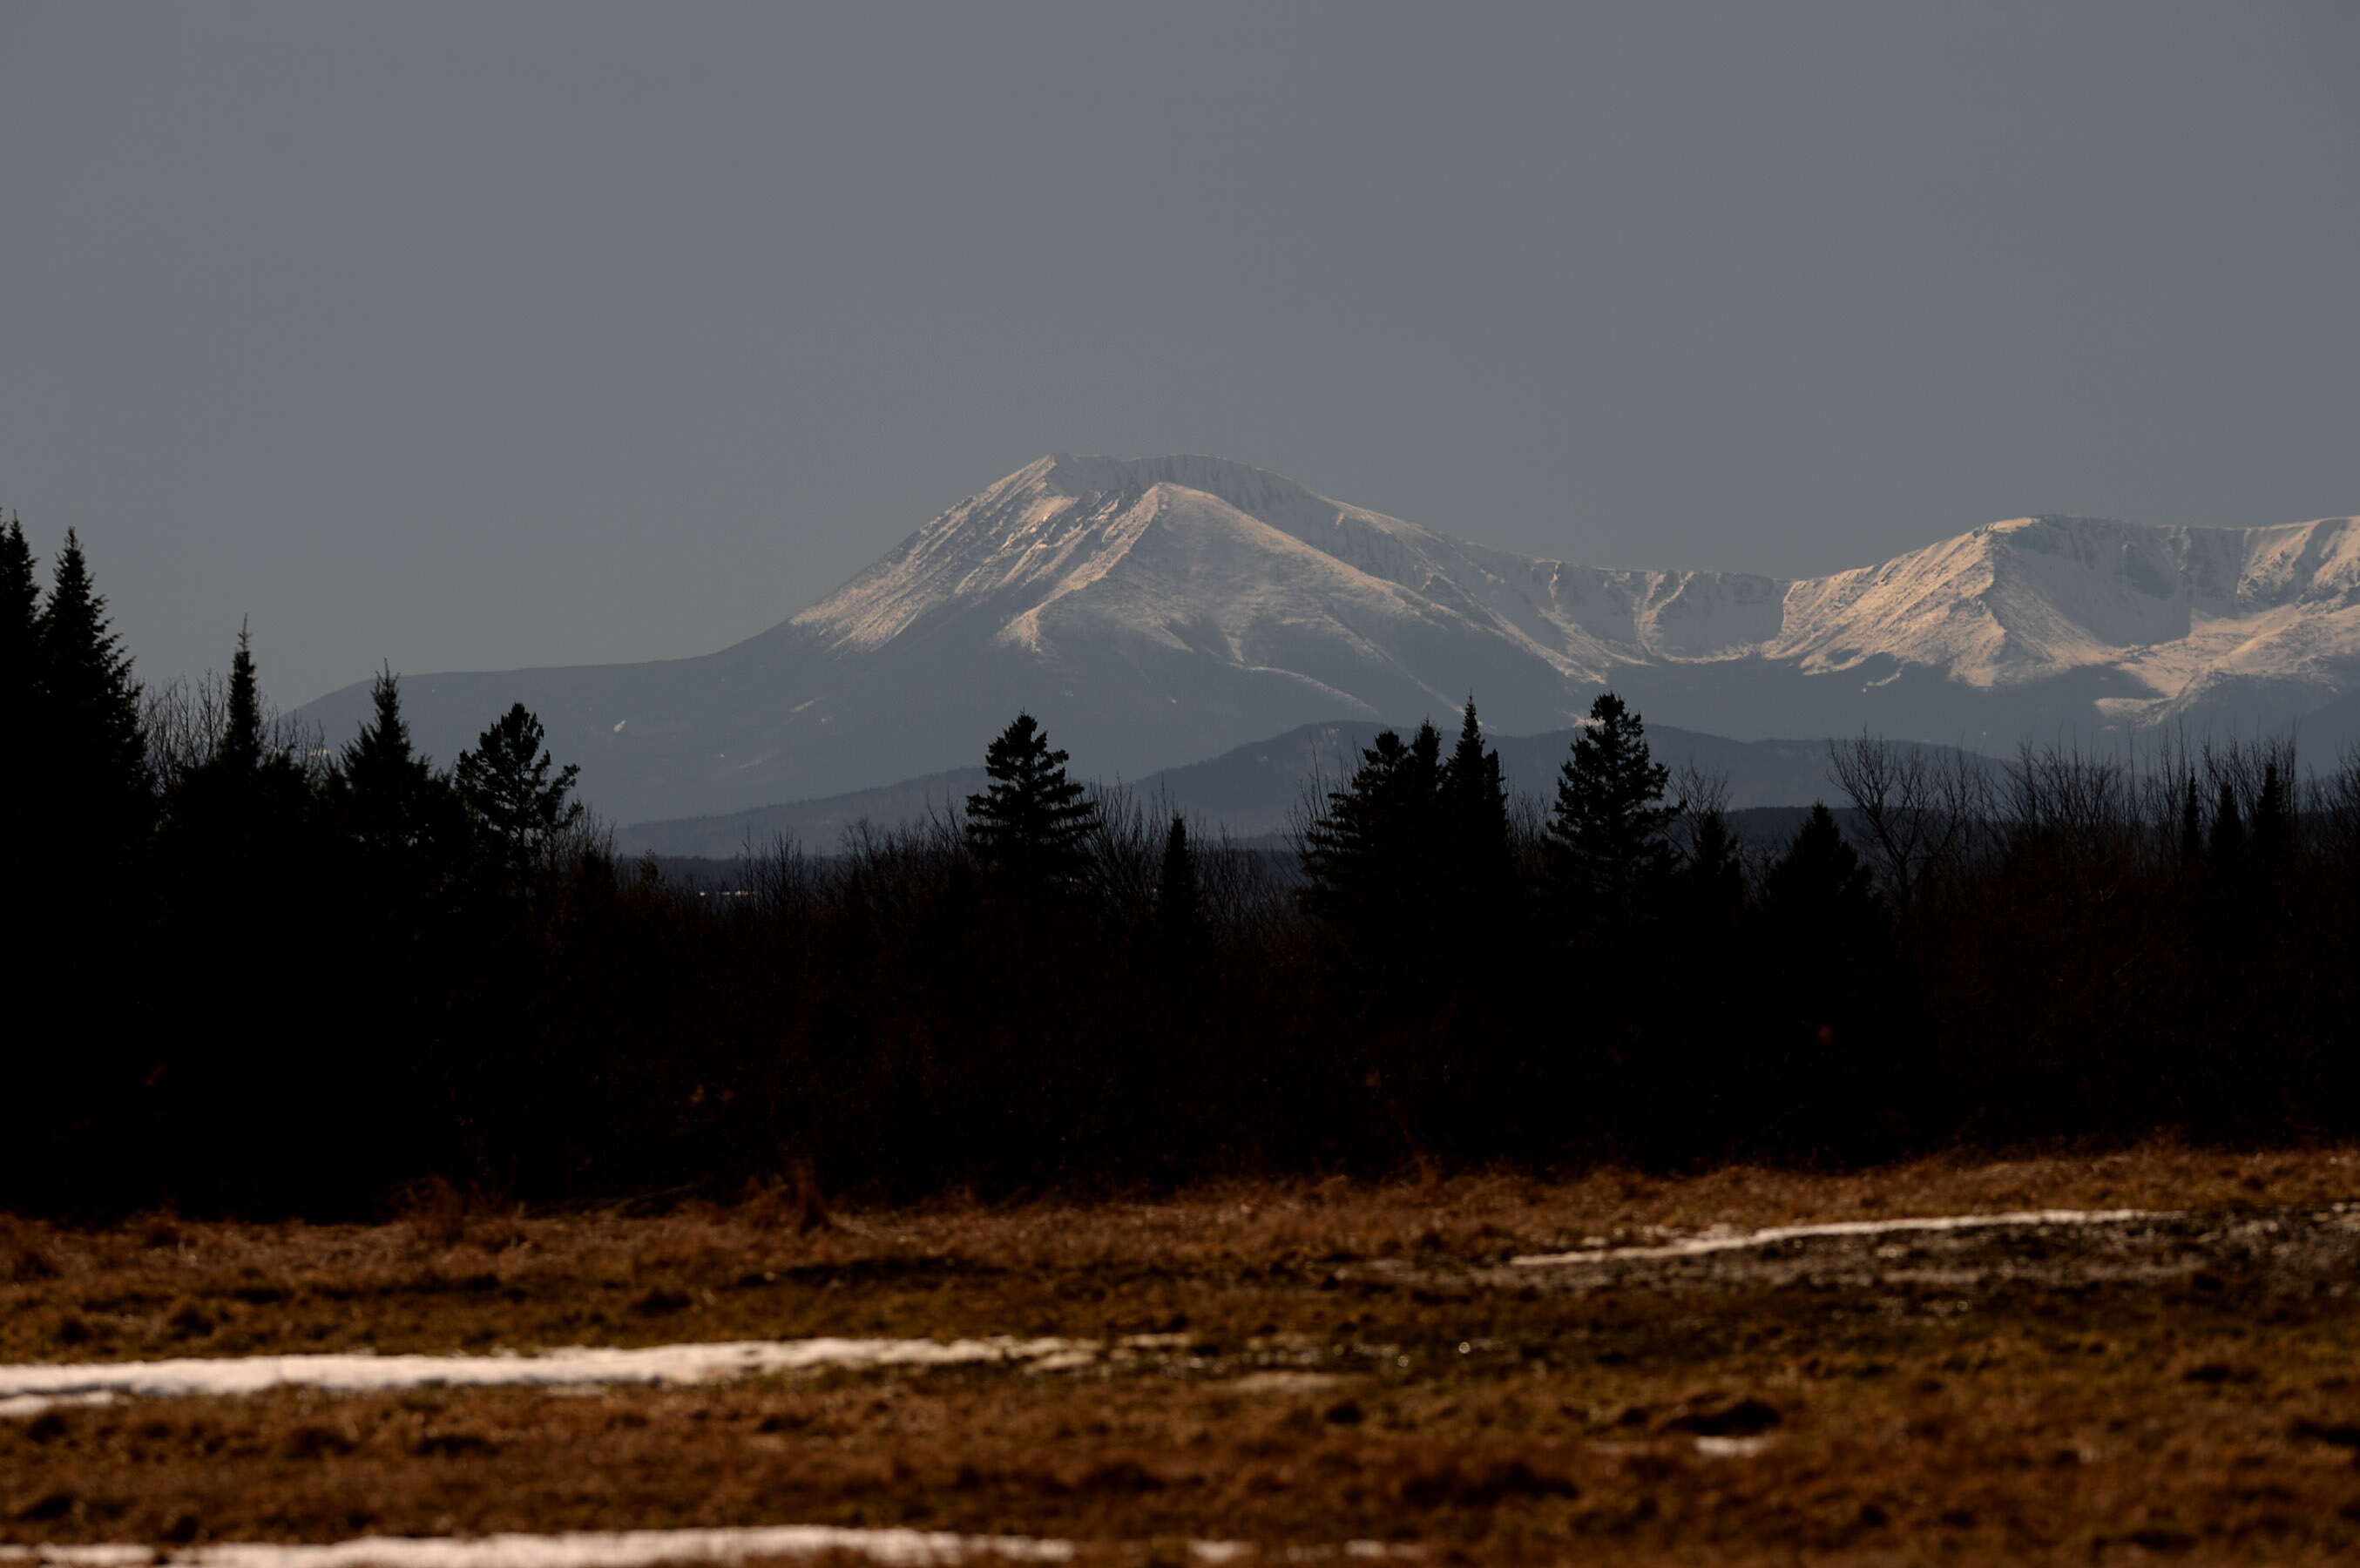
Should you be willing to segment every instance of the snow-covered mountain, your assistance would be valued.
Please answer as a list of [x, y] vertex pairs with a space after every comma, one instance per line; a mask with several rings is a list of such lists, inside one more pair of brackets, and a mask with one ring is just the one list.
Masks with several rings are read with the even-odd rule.
[[[585, 795], [623, 820], [723, 811], [864, 787], [972, 761], [1011, 714], [1028, 707], [1093, 775], [1136, 777], [1312, 721], [1442, 715], [1473, 691], [1488, 719], [1505, 732], [1559, 729], [1610, 684], [1658, 722], [1747, 738], [1877, 731], [1974, 746], [2179, 720], [2253, 730], [2326, 709], [2360, 685], [2360, 518], [2231, 529], [2163, 528], [2066, 517], [1998, 522], [1871, 567], [1798, 582], [1710, 572], [1618, 571], [1511, 555], [1326, 497], [1271, 473], [1205, 456], [1124, 460], [1053, 455], [1028, 465], [944, 513], [839, 591], [770, 631], [706, 657], [657, 663], [407, 678], [404, 699], [422, 744], [446, 760], [511, 700], [541, 713], [558, 755], [581, 760]], [[339, 737], [361, 718], [366, 691], [356, 685], [303, 710]]]

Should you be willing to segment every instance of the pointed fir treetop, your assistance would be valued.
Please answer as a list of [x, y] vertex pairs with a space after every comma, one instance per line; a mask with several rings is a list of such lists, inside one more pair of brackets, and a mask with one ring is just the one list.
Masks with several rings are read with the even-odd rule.
[[1022, 713], [987, 746], [988, 789], [967, 799], [967, 838], [988, 866], [1021, 880], [1053, 883], [1076, 877], [1085, 866], [1084, 841], [1097, 822], [1097, 812], [1081, 785], [1066, 777], [1067, 752], [1051, 747], [1037, 721], [1028, 713]]
[[2208, 844], [2208, 851], [2213, 862], [2225, 867], [2231, 866], [2242, 857], [2246, 840], [2245, 827], [2239, 810], [2233, 784], [2225, 779], [2220, 785]]
[[1483, 940], [1484, 933], [1509, 917], [1514, 895], [1513, 848], [1509, 812], [1509, 791], [1498, 751], [1486, 746], [1472, 696], [1465, 703], [1458, 742], [1440, 769], [1439, 788], [1446, 852], [1451, 860], [1444, 874], [1455, 920], [1470, 942]]
[[1487, 832], [1495, 817], [1501, 834], [1505, 835], [1508, 793], [1497, 749], [1486, 748], [1474, 701], [1470, 696], [1463, 709], [1461, 729], [1450, 757], [1442, 767], [1442, 788], [1450, 799], [1452, 813], [1463, 828], [1471, 827]]
[[149, 790], [137, 682], [106, 616], [104, 598], [96, 591], [77, 534], [70, 529], [55, 566], [51, 586], [38, 620], [38, 668], [47, 736], [61, 776], [72, 779], [69, 790], [86, 797], [82, 806], [123, 822], [125, 832], [137, 832], [134, 821], [144, 811]]
[[414, 754], [408, 724], [401, 713], [399, 680], [387, 665], [371, 682], [372, 713], [339, 757], [339, 770], [347, 782], [357, 789], [378, 785], [403, 785], [424, 779], [431, 771], [429, 760]]
[[12, 515], [0, 529], [0, 670], [30, 670], [40, 621], [40, 593], [36, 561], [19, 519]]
[[1436, 799], [1442, 775], [1439, 735], [1430, 723], [1425, 723], [1406, 744], [1393, 729], [1381, 732], [1362, 752], [1360, 763], [1344, 787], [1328, 794], [1327, 810], [1306, 833], [1306, 857], [1323, 860], [1352, 855], [1380, 841], [1406, 843], [1429, 839], [1437, 823]]
[[1864, 911], [1874, 903], [1873, 876], [1849, 843], [1824, 803], [1815, 803], [1784, 855], [1770, 868], [1764, 879], [1764, 898], [1776, 909], [1806, 922]]
[[442, 832], [455, 833], [455, 823], [445, 821], [453, 798], [448, 781], [436, 776], [428, 759], [416, 754], [400, 707], [399, 681], [387, 666], [372, 682], [373, 714], [343, 749], [330, 784], [344, 829], [361, 846], [375, 850], [405, 849]]
[[1593, 700], [1590, 725], [1579, 733], [1562, 767], [1549, 829], [1579, 880], [1598, 891], [1612, 887], [1625, 891], [1652, 874], [1669, 870], [1672, 854], [1665, 833], [1679, 814], [1679, 806], [1666, 803], [1669, 768], [1651, 760], [1641, 717], [1611, 691]]
[[242, 623], [228, 683], [226, 724], [217, 757], [223, 768], [244, 773], [260, 768], [264, 755], [263, 721], [257, 673], [251, 651], [249, 626]]
[[1682, 874], [1694, 912], [1710, 920], [1722, 921], [1734, 917], [1747, 900], [1746, 873], [1736, 839], [1721, 809], [1703, 811], [1697, 819]]
[[131, 663], [106, 617], [104, 598], [95, 590], [78, 535], [70, 529], [54, 570], [52, 585], [38, 621], [46, 682], [60, 699], [73, 703], [115, 702], [136, 705], [136, 687], [131, 679]]
[[2256, 862], [2268, 866], [2282, 863], [2293, 851], [2295, 841], [2293, 816], [2285, 775], [2275, 757], [2266, 760], [2252, 814], [2251, 837]]
[[1389, 951], [1414, 940], [1415, 933], [1443, 914], [1441, 868], [1448, 860], [1441, 789], [1443, 769], [1439, 735], [1430, 723], [1422, 724], [1406, 743], [1395, 730], [1383, 730], [1361, 754], [1361, 763], [1342, 789], [1329, 792], [1327, 808], [1304, 833], [1301, 862], [1307, 880], [1301, 895], [1307, 908], [1362, 936], [1360, 945]]
[[479, 735], [476, 747], [462, 753], [454, 768], [454, 781], [464, 805], [510, 866], [521, 866], [583, 818], [584, 806], [568, 799], [580, 770], [576, 765], [555, 768], [541, 721], [519, 702]]
[[1196, 858], [1183, 817], [1175, 812], [1171, 821], [1158, 880], [1157, 921], [1168, 936], [1181, 936], [1192, 932], [1201, 920], [1201, 898]]
[[35, 561], [19, 521], [12, 516], [0, 529], [0, 720], [8, 735], [22, 736], [28, 733], [26, 726], [38, 685], [40, 620], [40, 591]]

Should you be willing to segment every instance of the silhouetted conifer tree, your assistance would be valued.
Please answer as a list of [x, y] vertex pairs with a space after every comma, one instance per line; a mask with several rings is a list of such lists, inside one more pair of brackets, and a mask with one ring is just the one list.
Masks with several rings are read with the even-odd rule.
[[250, 649], [250, 628], [242, 625], [228, 681], [225, 725], [216, 760], [226, 773], [247, 774], [260, 768], [265, 755], [264, 727], [258, 678]]
[[2207, 847], [2215, 869], [2225, 875], [2233, 875], [2241, 868], [2246, 844], [2245, 825], [2241, 815], [2233, 785], [2224, 779], [2220, 786]]
[[[1617, 981], [1624, 987], [1663, 976], [1643, 1002], [1648, 1051], [1639, 1075], [1637, 1116], [1651, 1126], [1629, 1128], [1633, 1141], [1660, 1158], [1681, 1141], [1692, 1149], [1721, 1149], [1741, 1141], [1758, 1111], [1746, 1082], [1756, 1065], [1747, 1046], [1759, 1030], [1762, 981], [1756, 976], [1758, 943], [1748, 931], [1749, 892], [1739, 845], [1719, 809], [1699, 810], [1688, 826], [1686, 852], [1667, 882], [1666, 920], [1655, 927], [1648, 945], [1619, 955]], [[1605, 1013], [1611, 1022], [1622, 1007]]]
[[464, 1051], [467, 1067], [454, 1073], [446, 1008], [437, 1002], [479, 965], [507, 971], [469, 987], [468, 1021], [486, 1022], [517, 985], [515, 950], [497, 928], [469, 918], [484, 911], [464, 898], [469, 844], [467, 814], [452, 782], [413, 749], [395, 676], [385, 668], [372, 683], [372, 715], [343, 748], [322, 788], [343, 923], [334, 935], [346, 967], [368, 966], [370, 1007], [343, 1026], [366, 1069], [342, 1061], [324, 1063], [326, 1078], [353, 1109], [344, 1121], [344, 1165], [359, 1180], [397, 1171], [432, 1149], [449, 1130], [448, 1090], [484, 1060], [481, 1050]]
[[1461, 922], [1470, 942], [1485, 940], [1514, 914], [1513, 855], [1508, 808], [1508, 791], [1496, 749], [1486, 748], [1472, 697], [1463, 709], [1460, 733], [1450, 757], [1441, 765], [1439, 779], [1440, 804], [1449, 880], [1455, 885], [1454, 917]]
[[[297, 844], [312, 813], [311, 779], [300, 764], [268, 743], [258, 680], [247, 628], [241, 627], [228, 681], [224, 727], [211, 756], [180, 778], [165, 805], [175, 864], [174, 879], [187, 897], [232, 898], [258, 883], [271, 883], [306, 853]], [[283, 899], [286, 888], [271, 887], [268, 897]]]
[[1876, 901], [1872, 873], [1842, 834], [1824, 803], [1816, 803], [1785, 853], [1765, 873], [1763, 883], [1763, 906], [1774, 927], [1801, 934], [1806, 942], [1840, 942], [1857, 934], [1875, 919]]
[[[460, 823], [458, 800], [452, 785], [413, 749], [408, 726], [401, 713], [398, 680], [388, 668], [372, 682], [373, 714], [342, 752], [329, 785], [340, 833], [365, 856], [380, 860], [439, 861], [452, 855]], [[427, 874], [427, 866], [414, 863], [409, 869], [414, 874]]]
[[1175, 812], [1171, 822], [1158, 878], [1156, 914], [1160, 929], [1169, 946], [1175, 949], [1192, 948], [1201, 936], [1203, 921], [1202, 903], [1196, 856], [1190, 845], [1184, 818]]
[[38, 623], [40, 744], [27, 752], [43, 758], [43, 833], [61, 844], [72, 844], [76, 856], [104, 879], [118, 877], [143, 846], [155, 814], [138, 704], [139, 690], [105, 614], [105, 600], [96, 592], [77, 535], [70, 531], [54, 570], [52, 584]]
[[1344, 788], [1329, 793], [1327, 810], [1306, 832], [1302, 855], [1305, 906], [1339, 930], [1358, 957], [1393, 966], [1429, 958], [1433, 952], [1432, 934], [1438, 921], [1447, 918], [1448, 842], [1442, 805], [1440, 739], [1432, 724], [1423, 724], [1406, 744], [1394, 730], [1382, 731], [1362, 753], [1362, 761]]
[[0, 698], [11, 721], [7, 733], [22, 736], [28, 733], [24, 727], [35, 682], [39, 634], [40, 592], [36, 562], [19, 520], [12, 516], [0, 529]]
[[0, 529], [0, 735], [8, 736], [16, 760], [0, 768], [0, 817], [22, 835], [45, 831], [35, 818], [35, 749], [44, 729], [39, 714], [40, 591], [36, 562], [19, 521], [13, 517]]
[[1746, 903], [1747, 892], [1745, 873], [1738, 844], [1721, 811], [1704, 811], [1697, 822], [1688, 854], [1677, 875], [1694, 940], [1708, 942], [1732, 937]]
[[580, 768], [574, 764], [555, 769], [541, 721], [519, 702], [479, 735], [476, 747], [460, 754], [453, 774], [456, 789], [495, 863], [512, 877], [521, 876], [541, 863], [564, 833], [581, 822], [585, 807], [569, 799]]
[[987, 747], [986, 770], [991, 784], [967, 800], [967, 839], [984, 866], [1009, 888], [1021, 891], [1071, 887], [1087, 869], [1087, 840], [1097, 822], [1097, 811], [1081, 785], [1066, 777], [1067, 752], [1052, 748], [1033, 716], [1022, 713]]
[[240, 627], [227, 686], [224, 727], [211, 755], [182, 779], [168, 807], [183, 828], [214, 839], [221, 853], [242, 855], [254, 853], [263, 841], [283, 835], [309, 809], [311, 781], [299, 762], [269, 744], [249, 629]]
[[2191, 770], [2183, 776], [2180, 813], [2178, 852], [2182, 866], [2194, 866], [2202, 861], [2205, 847], [2199, 788], [2194, 771]]
[[[268, 744], [249, 631], [240, 628], [229, 678], [224, 726], [209, 757], [177, 775], [165, 803], [159, 850], [174, 953], [191, 994], [238, 995], [257, 953], [267, 953], [281, 978], [276, 1000], [295, 1017], [307, 1017], [306, 988], [323, 978], [328, 931], [315, 906], [323, 889], [344, 897], [319, 852], [318, 816], [311, 777], [297, 761]], [[317, 1181], [327, 1181], [324, 1151], [335, 1146], [328, 1123], [306, 1118], [320, 1068], [293, 1029], [268, 1027], [182, 1032], [158, 1041], [149, 1075], [184, 1142], [175, 1158], [189, 1167], [187, 1192], [205, 1202], [252, 1203], [272, 1189], [281, 1161], [300, 1160]], [[199, 1159], [195, 1150], [210, 1140], [221, 1152]]]
[[2255, 865], [2266, 876], [2282, 869], [2293, 854], [2296, 843], [2292, 812], [2286, 779], [2276, 758], [2266, 759], [2252, 814], [2251, 844]]
[[1579, 733], [1563, 765], [1549, 827], [1564, 886], [1579, 922], [1626, 920], [1641, 912], [1652, 893], [1664, 884], [1675, 859], [1666, 832], [1678, 815], [1678, 806], [1665, 801], [1669, 769], [1651, 760], [1641, 717], [1611, 691], [1593, 700], [1590, 725]]
[[77, 1082], [67, 1057], [85, 1045], [83, 1017], [75, 1017], [76, 1043], [71, 1048], [43, 1028], [42, 1013], [64, 1014], [57, 1000], [45, 1009], [35, 998], [43, 993], [60, 1001], [76, 991], [57, 972], [59, 958], [71, 951], [65, 934], [77, 922], [58, 919], [57, 901], [75, 846], [57, 839], [51, 767], [63, 760], [48, 755], [49, 734], [40, 674], [41, 595], [36, 564], [20, 523], [13, 516], [0, 530], [0, 735], [5, 735], [5, 759], [0, 759], [0, 820], [9, 824], [16, 907], [27, 916], [9, 941], [9, 965], [26, 978], [11, 987], [14, 1018], [0, 1034], [0, 1067], [21, 1110], [14, 1137], [0, 1137], [0, 1210], [53, 1184], [61, 1154], [78, 1138], [91, 1148], [91, 1130], [72, 1120], [66, 1102], [88, 1087]]
[[1852, 1157], [1871, 1149], [1885, 1134], [1869, 1123], [1872, 1108], [1895, 1106], [1890, 1086], [1906, 1064], [1872, 1047], [1871, 1037], [1891, 1008], [1891, 969], [1873, 876], [1824, 805], [1816, 803], [1788, 847], [1763, 877], [1760, 916], [1765, 942], [1765, 1001], [1779, 1026], [1768, 1042], [1784, 1050], [1771, 1066], [1779, 1098], [1758, 1110], [1781, 1124], [1780, 1138], [1809, 1149]]

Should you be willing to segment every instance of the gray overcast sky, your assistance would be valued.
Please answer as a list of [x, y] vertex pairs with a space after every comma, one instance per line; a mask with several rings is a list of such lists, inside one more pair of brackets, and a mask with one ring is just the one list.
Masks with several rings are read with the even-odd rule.
[[0, 2], [0, 494], [45, 549], [76, 525], [148, 679], [218, 666], [249, 612], [271, 695], [290, 705], [368, 673], [664, 657], [705, 651], [792, 615], [947, 505], [1046, 451], [1222, 453], [1472, 539], [1607, 564], [1721, 566], [1791, 574], [1861, 563], [1999, 517], [2060, 510], [2198, 525], [2278, 522], [2360, 510], [2360, 5], [2175, 1], [1560, 5], [115, 5]]

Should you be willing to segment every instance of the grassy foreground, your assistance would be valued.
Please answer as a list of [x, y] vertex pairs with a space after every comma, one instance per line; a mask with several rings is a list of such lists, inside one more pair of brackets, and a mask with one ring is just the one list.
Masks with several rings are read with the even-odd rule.
[[[1482, 1178], [1423, 1186], [1237, 1186], [1159, 1202], [841, 1214], [807, 1232], [778, 1199], [650, 1218], [470, 1214], [442, 1204], [386, 1227], [229, 1226], [152, 1219], [94, 1234], [10, 1224], [0, 1235], [0, 1361], [73, 1361], [338, 1349], [459, 1350], [824, 1334], [1160, 1336], [1148, 1349], [1060, 1373], [985, 1367], [774, 1378], [717, 1387], [575, 1393], [508, 1389], [142, 1401], [0, 1421], [0, 1541], [333, 1540], [353, 1535], [814, 1522], [1138, 1541], [1197, 1536], [1308, 1546], [1360, 1539], [1421, 1543], [1437, 1562], [1947, 1562], [2325, 1561], [2360, 1552], [2360, 1219], [2333, 1206], [2360, 1195], [2360, 1158], [2348, 1151], [2236, 1157], [2155, 1149], [2098, 1159], [1920, 1164], [1835, 1178], [1734, 1170], [1676, 1181], [1607, 1172], [1566, 1184]], [[2182, 1216], [2120, 1229], [1810, 1242], [1693, 1260], [1517, 1269], [1511, 1256], [1703, 1228], [2053, 1207], [2174, 1210]]]

